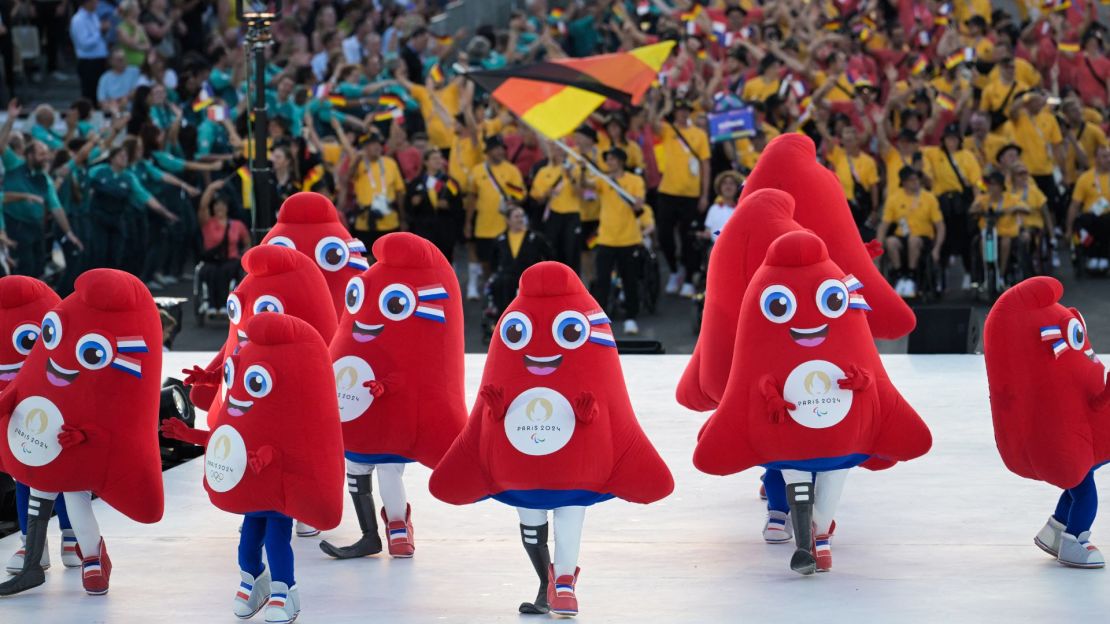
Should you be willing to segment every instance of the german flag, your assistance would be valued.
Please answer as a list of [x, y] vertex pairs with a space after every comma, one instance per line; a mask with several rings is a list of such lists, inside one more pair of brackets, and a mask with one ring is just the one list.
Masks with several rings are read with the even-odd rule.
[[199, 112], [211, 105], [214, 101], [214, 95], [209, 85], [206, 82], [202, 87], [191, 106], [193, 113]]
[[925, 56], [919, 56], [911, 68], [911, 74], [915, 76], [924, 73], [928, 68], [929, 63]]
[[433, 35], [434, 38], [439, 45], [445, 48], [452, 46], [454, 42], [454, 38], [449, 35]]
[[504, 187], [507, 195], [508, 195], [515, 200], [519, 201], [523, 200], [525, 193], [524, 189], [521, 187], [511, 183], [505, 183]]
[[346, 108], [349, 104], [348, 99], [340, 95], [335, 94], [329, 95], [326, 99], [326, 101], [336, 108]]
[[446, 182], [446, 187], [449, 192], [453, 195], [459, 195], [460, 190], [458, 185], [452, 178], [448, 178]]
[[956, 100], [951, 96], [942, 92], [938, 92], [936, 96], [936, 104], [946, 111], [954, 111], [956, 108]]
[[657, 76], [660, 68], [671, 52], [675, 42], [667, 41], [624, 52], [581, 58], [560, 59], [496, 70], [467, 72], [466, 76], [491, 94], [496, 99], [544, 136], [554, 140], [568, 135], [608, 98], [625, 105], [638, 104]]
[[302, 191], [311, 191], [314, 186], [323, 179], [325, 171], [324, 165], [318, 164], [309, 169], [302, 182]]
[[390, 95], [384, 95], [378, 98], [377, 104], [382, 107], [395, 108], [404, 108], [404, 102], [399, 96], [388, 94]]
[[1079, 42], [1060, 42], [1058, 45], [1058, 50], [1061, 52], [1074, 54], [1079, 52], [1080, 48]]
[[445, 77], [440, 65], [437, 61], [428, 72], [434, 84], [443, 84]]

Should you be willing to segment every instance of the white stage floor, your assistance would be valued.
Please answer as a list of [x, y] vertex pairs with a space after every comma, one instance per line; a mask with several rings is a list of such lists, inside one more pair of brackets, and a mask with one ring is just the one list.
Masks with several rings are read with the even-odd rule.
[[[1031, 540], [1053, 510], [1059, 492], [1051, 486], [1019, 478], [1005, 470], [994, 446], [982, 357], [975, 356], [884, 356], [892, 380], [932, 427], [935, 447], [926, 457], [881, 473], [853, 470], [840, 507], [832, 573], [802, 578], [787, 568], [792, 547], [767, 545], [760, 539], [765, 508], [757, 496], [758, 470], [723, 479], [696, 472], [690, 459], [703, 417], [678, 407], [672, 392], [688, 356], [624, 357], [625, 372], [640, 421], [674, 472], [677, 490], [667, 499], [646, 507], [613, 500], [588, 510], [582, 546], [579, 596], [582, 622], [1045, 622], [1102, 620], [1110, 610], [1109, 572], [1066, 569], [1036, 548]], [[316, 548], [319, 537], [294, 541], [304, 623], [512, 622], [546, 620], [547, 616], [518, 616], [517, 604], [534, 596], [537, 582], [519, 541], [515, 510], [493, 501], [457, 508], [434, 500], [426, 491], [428, 469], [410, 466], [405, 478], [413, 508], [417, 553], [413, 560], [391, 560], [387, 555], [352, 561], [331, 561]], [[236, 554], [238, 517], [211, 507], [201, 485], [202, 465], [198, 459], [166, 473], [166, 516], [158, 525], [137, 525], [97, 501], [98, 515], [114, 563], [110, 592], [105, 598], [84, 595], [78, 571], [59, 566], [56, 529], [50, 532], [54, 563], [44, 587], [0, 601], [0, 623], [235, 622], [230, 606], [238, 580]], [[345, 544], [356, 537], [357, 527], [349, 501], [343, 525], [324, 536]], [[209, 361], [210, 354], [178, 353], [167, 358], [166, 371]], [[1095, 523], [1092, 540], [1110, 552], [1110, 520], [1105, 513]], [[484, 356], [467, 356], [469, 397], [475, 394]], [[0, 554], [5, 560], [19, 542], [14, 535], [0, 541]]]

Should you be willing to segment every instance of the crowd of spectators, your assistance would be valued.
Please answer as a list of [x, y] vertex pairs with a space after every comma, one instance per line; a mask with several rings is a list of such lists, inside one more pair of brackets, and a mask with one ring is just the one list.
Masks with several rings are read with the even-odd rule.
[[[658, 250], [666, 270], [666, 294], [694, 298], [708, 251], [766, 143], [781, 133], [803, 132], [817, 143], [819, 159], [837, 174], [864, 239], [879, 239], [892, 283], [905, 298], [919, 296], [921, 265], [932, 262], [944, 290], [949, 269], [962, 264], [962, 288], [976, 288], [984, 275], [979, 244], [987, 228], [997, 233], [999, 281], [1051, 270], [1075, 248], [1085, 271], [1110, 269], [1110, 60], [1106, 54], [1107, 26], [1097, 1], [879, 0], [658, 0], [526, 1], [503, 28], [484, 24], [436, 35], [429, 19], [443, 7], [426, 1], [289, 0], [275, 26], [264, 69], [275, 201], [308, 189], [330, 196], [353, 235], [369, 244], [384, 233], [406, 229], [431, 239], [463, 273], [468, 299], [487, 299], [495, 311], [511, 298], [521, 270], [543, 259], [559, 260], [576, 269], [628, 334], [636, 334], [645, 262]], [[73, 51], [81, 94], [64, 111], [36, 102], [33, 87], [19, 86], [0, 139], [5, 171], [2, 242], [7, 270], [37, 276], [64, 263], [56, 284], [64, 293], [81, 270], [98, 265], [133, 271], [155, 290], [188, 276], [191, 261], [202, 260], [231, 275], [250, 240], [254, 181], [247, 166], [254, 131], [244, 36], [228, 0], [25, 1], [0, 3], [6, 86], [12, 85], [10, 24], [34, 23], [40, 31], [51, 72]], [[495, 69], [527, 62], [623, 51], [664, 40], [678, 43], [640, 107], [606, 104], [566, 140], [571, 152], [539, 136], [456, 71], [460, 67]], [[711, 137], [709, 116], [747, 107], [754, 109], [754, 131], [743, 136]]]

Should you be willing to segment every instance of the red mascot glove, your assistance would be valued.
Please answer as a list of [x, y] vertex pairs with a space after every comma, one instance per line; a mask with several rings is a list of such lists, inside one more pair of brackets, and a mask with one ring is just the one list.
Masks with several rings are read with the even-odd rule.
[[84, 442], [88, 439], [88, 435], [82, 430], [67, 424], [62, 424], [58, 439], [59, 443], [63, 449], [67, 449], [72, 448]]
[[575, 398], [573, 406], [576, 418], [580, 422], [584, 424], [590, 424], [598, 414], [599, 410], [595, 396], [589, 392], [582, 392]]
[[267, 467], [273, 463], [275, 451], [272, 446], [267, 445], [261, 447], [256, 451], [248, 453], [248, 464], [250, 468], [255, 474], [259, 474]]
[[786, 401], [779, 390], [775, 386], [775, 381], [769, 376], [764, 376], [760, 379], [759, 388], [766, 402], [767, 414], [772, 423], [776, 424], [784, 421], [788, 416], [788, 410], [793, 410], [797, 408], [793, 403]]
[[184, 385], [189, 386], [196, 386], [207, 387], [218, 386], [221, 381], [221, 370], [215, 370], [210, 371], [195, 365], [192, 369], [182, 369], [181, 372], [185, 374]]
[[841, 389], [857, 391], [862, 391], [870, 388], [873, 382], [873, 375], [867, 370], [851, 364], [847, 369], [845, 378], [838, 380], [838, 384]]
[[164, 437], [200, 446], [206, 445], [210, 432], [193, 429], [189, 427], [182, 421], [175, 418], [171, 418], [162, 421], [160, 427], [160, 432]]
[[486, 385], [479, 391], [479, 398], [482, 402], [487, 416], [494, 421], [499, 421], [504, 419], [506, 412], [506, 408], [504, 404], [504, 391], [501, 387], [492, 385]]

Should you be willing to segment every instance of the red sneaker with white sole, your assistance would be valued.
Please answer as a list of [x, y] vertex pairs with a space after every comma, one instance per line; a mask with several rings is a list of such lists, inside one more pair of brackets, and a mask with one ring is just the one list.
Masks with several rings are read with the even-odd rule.
[[406, 505], [406, 517], [404, 521], [390, 521], [383, 506], [380, 514], [386, 526], [386, 533], [388, 540], [388, 546], [390, 555], [395, 558], [412, 558], [415, 550], [413, 526], [411, 522], [411, 505]]
[[576, 567], [574, 575], [563, 575], [555, 578], [553, 564], [549, 569], [548, 600], [551, 612], [558, 615], [567, 616], [574, 616], [578, 614], [578, 605], [575, 590], [580, 568]]
[[91, 556], [82, 558], [82, 580], [85, 591], [90, 595], [102, 595], [107, 593], [109, 588], [109, 579], [112, 567], [103, 538], [101, 538], [99, 548], [100, 552], [99, 556]]
[[826, 572], [832, 569], [831, 534], [815, 534], [813, 551], [816, 561], [817, 572]]

